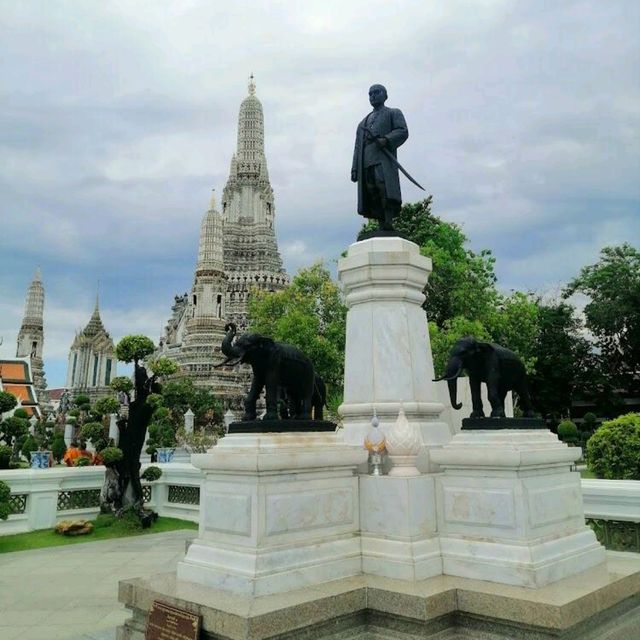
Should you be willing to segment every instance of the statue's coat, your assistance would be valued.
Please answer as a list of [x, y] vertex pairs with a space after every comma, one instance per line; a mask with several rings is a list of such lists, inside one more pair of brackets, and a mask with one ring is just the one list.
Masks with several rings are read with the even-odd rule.
[[[378, 117], [369, 128], [375, 137], [385, 137], [388, 141], [387, 149], [393, 156], [397, 157], [396, 149], [408, 139], [408, 130], [404, 116], [399, 109], [382, 106], [379, 111]], [[366, 217], [375, 217], [366, 203], [365, 172], [363, 164], [365, 137], [365, 128], [368, 115], [358, 125], [354, 150], [352, 169], [357, 174], [358, 194], [358, 213]], [[398, 170], [382, 150], [378, 149], [380, 164], [383, 170], [387, 198], [401, 202], [401, 194]]]

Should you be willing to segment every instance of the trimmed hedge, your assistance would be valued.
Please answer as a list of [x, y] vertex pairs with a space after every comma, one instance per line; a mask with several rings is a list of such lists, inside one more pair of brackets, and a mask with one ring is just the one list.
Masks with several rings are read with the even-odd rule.
[[588, 441], [586, 459], [588, 467], [598, 478], [611, 479], [640, 480], [640, 413], [629, 413], [612, 420], [604, 422], [595, 432]]

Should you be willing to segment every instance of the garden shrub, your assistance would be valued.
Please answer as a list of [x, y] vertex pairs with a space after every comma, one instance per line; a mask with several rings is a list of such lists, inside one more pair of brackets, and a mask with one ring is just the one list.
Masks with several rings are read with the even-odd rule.
[[140, 477], [145, 480], [150, 482], [154, 481], [158, 479], [162, 476], [162, 471], [159, 467], [155, 466], [148, 466], [145, 470]]
[[23, 408], [19, 408], [15, 410], [13, 415], [14, 417], [28, 420], [29, 419], [29, 415], [27, 411]]
[[597, 417], [595, 413], [591, 412], [587, 412], [583, 417], [583, 421], [581, 425], [581, 431], [592, 432], [596, 430], [597, 424]]
[[105, 466], [110, 464], [114, 464], [120, 461], [123, 457], [123, 453], [121, 449], [117, 447], [107, 447], [101, 451], [101, 455], [103, 458]]
[[10, 463], [12, 452], [12, 447], [5, 445], [0, 445], [0, 469], [8, 469]]
[[579, 434], [577, 426], [572, 421], [568, 420], [564, 420], [558, 425], [557, 432], [559, 438], [564, 442], [570, 444], [575, 444], [579, 439]]
[[84, 456], [79, 456], [81, 457], [76, 458], [73, 463], [75, 467], [82, 467], [91, 465], [91, 460], [88, 458]]
[[0, 480], [0, 520], [6, 520], [11, 513], [10, 498], [11, 491], [9, 485], [8, 485]]
[[588, 467], [598, 478], [611, 479], [640, 480], [640, 413], [628, 413], [617, 418], [603, 423], [590, 438], [587, 445], [587, 454], [586, 458]]
[[57, 463], [60, 463], [64, 456], [67, 448], [63, 436], [59, 435], [53, 439], [51, 446], [52, 455]]
[[24, 442], [22, 446], [21, 451], [22, 454], [30, 463], [31, 459], [31, 451], [38, 451], [38, 444], [35, 438], [31, 435], [29, 435]]
[[106, 428], [99, 422], [88, 422], [81, 427], [81, 438], [83, 439], [90, 440], [97, 452], [99, 452], [106, 447], [108, 443], [106, 435]]

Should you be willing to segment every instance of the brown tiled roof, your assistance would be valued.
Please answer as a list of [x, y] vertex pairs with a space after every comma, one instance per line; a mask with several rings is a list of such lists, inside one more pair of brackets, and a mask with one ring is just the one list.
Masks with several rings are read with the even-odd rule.
[[31, 381], [29, 377], [29, 369], [27, 363], [17, 360], [0, 360], [0, 377], [5, 383], [10, 382], [21, 382], [30, 383]]
[[28, 404], [36, 404], [32, 388], [30, 384], [17, 384], [5, 383], [3, 380], [3, 391], [7, 392], [13, 395], [21, 401], [23, 405]]

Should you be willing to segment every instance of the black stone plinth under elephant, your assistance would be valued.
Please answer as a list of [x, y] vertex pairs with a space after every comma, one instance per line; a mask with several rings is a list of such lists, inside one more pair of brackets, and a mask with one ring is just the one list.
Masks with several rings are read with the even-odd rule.
[[315, 376], [313, 365], [308, 357], [296, 347], [259, 334], [246, 333], [238, 336], [236, 324], [230, 323], [225, 326], [226, 335], [220, 347], [227, 360], [215, 366], [233, 365], [244, 363], [251, 365], [253, 373], [250, 391], [244, 401], [245, 411], [243, 421], [256, 420], [256, 402], [264, 388], [266, 397], [266, 413], [263, 420], [278, 420], [278, 402], [281, 388], [285, 390], [286, 394], [297, 413], [293, 418], [305, 420], [310, 420]]
[[435, 381], [447, 380], [452, 407], [457, 410], [463, 406], [457, 402], [457, 379], [465, 370], [469, 378], [472, 400], [472, 409], [471, 418], [484, 417], [481, 395], [481, 382], [487, 385], [488, 397], [492, 408], [491, 417], [505, 417], [504, 406], [506, 396], [509, 391], [516, 391], [525, 417], [534, 417], [528, 390], [525, 367], [517, 355], [510, 350], [493, 343], [481, 342], [472, 337], [466, 337], [456, 341], [451, 350], [444, 375]]

